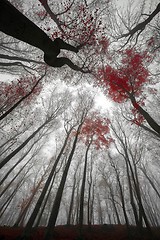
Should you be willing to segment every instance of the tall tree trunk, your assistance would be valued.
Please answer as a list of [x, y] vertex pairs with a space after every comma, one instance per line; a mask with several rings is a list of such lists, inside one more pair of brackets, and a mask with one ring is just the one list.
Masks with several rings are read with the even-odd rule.
[[83, 177], [81, 187], [80, 202], [79, 218], [79, 236], [81, 240], [82, 237], [82, 231], [84, 216], [84, 197], [85, 189], [86, 179], [87, 167], [88, 155], [89, 149], [91, 145], [92, 141], [90, 141], [87, 147], [85, 155], [85, 160], [83, 173]]
[[71, 223], [71, 218], [73, 207], [74, 202], [74, 198], [76, 187], [76, 175], [77, 171], [75, 171], [74, 177], [73, 180], [74, 178], [74, 183], [73, 184], [71, 198], [70, 202], [69, 211], [67, 219], [67, 225], [70, 225]]
[[0, 214], [1, 212], [0, 217], [4, 214], [4, 213], [7, 208], [8, 207], [4, 207], [9, 205], [9, 203], [10, 203], [17, 192], [18, 190], [21, 186], [23, 184], [24, 178], [27, 173], [25, 173], [23, 177], [20, 181], [19, 183], [18, 181], [18, 183], [13, 191], [10, 195], [5, 201], [1, 207], [0, 210]]
[[103, 213], [100, 199], [99, 193], [97, 193], [98, 209], [97, 208], [98, 212], [98, 224], [101, 225], [103, 224]]
[[53, 205], [50, 216], [46, 230], [44, 238], [44, 240], [48, 240], [52, 238], [52, 232], [54, 229], [56, 222], [60, 206], [63, 192], [65, 184], [69, 169], [71, 162], [76, 148], [77, 140], [78, 142], [78, 137], [82, 124], [82, 122], [78, 127], [77, 131], [72, 147], [72, 149], [68, 158], [68, 160], [65, 167], [61, 180], [60, 184], [58, 188], [57, 192]]
[[115, 212], [118, 225], [119, 224], [121, 224], [120, 218], [118, 212], [115, 202], [113, 190], [111, 186], [109, 186], [110, 192], [111, 197], [112, 201], [113, 208]]
[[38, 213], [41, 207], [42, 203], [44, 200], [46, 193], [51, 182], [55, 171], [61, 157], [67, 144], [70, 134], [72, 130], [72, 127], [69, 132], [68, 132], [65, 140], [59, 154], [56, 159], [56, 160], [54, 164], [47, 180], [39, 198], [33, 211], [30, 217], [22, 234], [17, 240], [28, 239], [31, 233], [32, 229], [34, 223]]
[[159, 199], [160, 199], [160, 193], [154, 183], [148, 175], [146, 171], [146, 169], [142, 168], [140, 168], [143, 173], [149, 182], [152, 187], [156, 193]]
[[43, 180], [45, 173], [44, 173], [37, 185], [32, 192], [30, 197], [25, 207], [21, 213], [20, 214], [14, 225], [14, 227], [18, 227], [20, 224], [21, 226], [24, 224], [22, 224], [24, 221], [24, 219], [31, 204], [35, 195], [38, 191], [42, 182], [43, 182]]
[[[135, 191], [137, 198], [139, 207], [139, 211], [140, 217], [142, 216], [144, 220], [146, 226], [149, 234], [152, 236], [152, 230], [148, 219], [145, 212], [142, 201], [141, 197], [141, 193], [140, 190], [138, 177], [137, 172], [136, 165], [134, 162], [134, 170], [133, 172], [133, 168], [130, 162], [131, 161], [128, 161], [128, 162], [130, 169], [131, 174], [133, 181], [135, 189]], [[129, 160], [129, 157], [128, 159]]]
[[37, 220], [34, 226], [35, 229], [39, 226], [43, 213], [46, 205], [51, 192], [53, 185], [57, 172], [55, 172], [53, 178], [48, 192], [45, 200], [43, 204], [42, 209], [41, 209]]
[[[17, 167], [19, 163], [23, 161], [23, 160], [28, 154], [32, 149], [35, 144], [39, 141], [39, 139], [35, 141], [33, 145], [29, 148], [21, 158], [13, 165], [2, 179], [0, 182], [0, 187], [6, 179], [12, 171], [13, 171], [15, 167]], [[26, 162], [29, 163], [27, 162], [31, 161], [32, 158], [30, 158], [30, 160]]]
[[129, 222], [127, 213], [125, 203], [124, 195], [120, 179], [118, 171], [114, 163], [114, 161], [110, 155], [109, 153], [108, 156], [110, 160], [111, 165], [113, 168], [115, 172], [118, 185], [120, 194], [120, 198], [122, 203], [122, 208], [124, 216], [124, 217], [126, 224], [128, 232], [128, 233], [130, 232], [129, 227]]
[[13, 182], [19, 175], [31, 160], [33, 158], [30, 158], [25, 164], [17, 173], [14, 177], [7, 185], [3, 190], [0, 195], [1, 198], [2, 196], [7, 190], [8, 188], [9, 190], [9, 188]]
[[93, 178], [92, 173], [93, 175], [93, 165], [92, 161], [93, 162], [92, 156], [91, 154], [91, 158], [90, 169], [88, 179], [88, 192], [87, 207], [87, 220], [88, 226], [91, 226], [91, 223], [94, 223], [92, 222], [93, 208], [94, 197], [93, 190], [94, 192]]
[[81, 188], [80, 201], [80, 209], [79, 218], [79, 222], [80, 228], [82, 227], [83, 223], [84, 207], [84, 198], [85, 188], [86, 178], [87, 168], [88, 152], [91, 145], [91, 142], [90, 142], [87, 147], [85, 155], [85, 161], [84, 165], [83, 176]]
[[0, 169], [12, 159], [15, 155], [27, 145], [30, 140], [34, 138], [39, 131], [46, 125], [50, 122], [48, 121], [45, 122], [35, 131], [18, 147], [11, 153], [5, 158], [1, 161], [0, 165]]
[[128, 163], [129, 159], [128, 161], [125, 155], [124, 158], [125, 156], [126, 167], [127, 175], [128, 185], [129, 189], [130, 201], [134, 215], [135, 220], [136, 224], [139, 229], [139, 231], [141, 231], [143, 226], [142, 225], [142, 224], [139, 220], [137, 209], [136, 204], [134, 200], [133, 188], [132, 186], [130, 174], [129, 169]]

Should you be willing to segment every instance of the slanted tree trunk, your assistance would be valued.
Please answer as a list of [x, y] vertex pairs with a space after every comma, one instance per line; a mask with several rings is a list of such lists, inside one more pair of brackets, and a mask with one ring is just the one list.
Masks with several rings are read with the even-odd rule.
[[133, 105], [144, 118], [152, 129], [157, 133], [160, 138], [160, 127], [154, 119], [136, 102], [135, 96], [134, 98], [133, 94], [130, 94], [129, 97]]
[[156, 193], [159, 199], [160, 199], [160, 193], [154, 183], [152, 179], [151, 181], [151, 176], [150, 178], [148, 174], [147, 173], [147, 172], [145, 168], [140, 168], [143, 173], [149, 182], [152, 187]]
[[21, 102], [22, 102], [26, 99], [32, 94], [39, 83], [43, 78], [45, 75], [45, 74], [39, 78], [36, 83], [33, 87], [30, 92], [29, 92], [19, 100], [10, 108], [3, 114], [0, 116], [0, 120], [4, 119], [4, 118], [10, 114], [13, 110], [21, 104]]
[[32, 159], [33, 158], [29, 158], [29, 159], [24, 165], [16, 174], [14, 177], [7, 185], [2, 191], [0, 195], [1, 198], [3, 195], [9, 188], [14, 181], [20, 174], [27, 165]]
[[27, 138], [23, 143], [12, 152], [5, 158], [1, 161], [0, 165], [0, 169], [12, 159], [15, 155], [27, 145], [30, 141], [30, 140], [34, 138], [39, 131], [40, 133], [40, 131], [43, 127], [49, 123], [49, 121], [45, 121], [42, 125]]
[[[22, 162], [25, 157], [29, 154], [33, 147], [39, 140], [38, 138], [33, 144], [25, 153], [17, 162], [13, 165], [2, 179], [0, 182], [0, 187], [2, 185], [5, 180], [6, 180], [9, 175], [14, 169], [15, 168], [17, 167], [20, 162]], [[31, 161], [32, 158], [30, 158], [29, 161], [27, 161], [28, 164], [30, 160]], [[27, 165], [26, 163], [25, 166]]]
[[71, 128], [66, 137], [62, 147], [58, 156], [57, 157], [55, 162], [52, 168], [47, 180], [39, 198], [33, 211], [30, 217], [22, 234], [19, 238], [17, 238], [18, 240], [27, 239], [28, 239], [31, 233], [32, 229], [34, 223], [38, 213], [44, 200], [46, 193], [53, 178], [56, 168], [63, 153], [68, 141], [70, 134], [72, 130], [72, 128]]
[[26, 177], [27, 172], [23, 175], [23, 179], [22, 177], [21, 179], [17, 184], [13, 191], [10, 195], [5, 201], [1, 207], [0, 210], [0, 217], [2, 217], [2, 216], [9, 205], [11, 201], [12, 201], [18, 190], [20, 188], [24, 181], [25, 175]]
[[41, 178], [37, 184], [37, 186], [33, 187], [33, 188], [31, 192], [31, 196], [30, 196], [26, 205], [22, 212], [20, 214], [17, 220], [14, 225], [14, 227], [23, 226], [23, 223], [28, 210], [33, 200], [33, 199], [38, 191], [40, 187], [42, 182], [43, 182], [45, 174], [46, 174], [47, 170], [46, 170]]

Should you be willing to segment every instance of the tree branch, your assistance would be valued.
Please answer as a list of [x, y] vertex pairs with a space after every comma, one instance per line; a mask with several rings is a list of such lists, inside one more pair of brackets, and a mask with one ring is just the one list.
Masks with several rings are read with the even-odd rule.
[[24, 57], [11, 56], [3, 54], [0, 54], [0, 58], [9, 60], [13, 60], [22, 61], [30, 63], [43, 64], [45, 63], [43, 62], [34, 60], [23, 58]]
[[123, 34], [120, 38], [129, 37], [127, 42], [132, 38], [135, 33], [139, 32], [138, 34], [138, 38], [140, 34], [145, 28], [148, 23], [152, 21], [151, 20], [160, 12], [160, 3], [159, 3], [154, 11], [149, 15], [148, 14], [148, 18], [142, 22], [137, 25], [127, 33]]

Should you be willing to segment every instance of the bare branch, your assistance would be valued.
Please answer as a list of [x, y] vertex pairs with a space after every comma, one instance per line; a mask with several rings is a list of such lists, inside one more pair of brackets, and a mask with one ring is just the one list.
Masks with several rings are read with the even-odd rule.
[[128, 42], [135, 34], [136, 32], [137, 34], [136, 42], [138, 39], [138, 38], [141, 33], [145, 28], [147, 24], [151, 22], [151, 21], [160, 11], [160, 3], [159, 3], [154, 11], [149, 15], [148, 15], [149, 17], [145, 20], [137, 25], [127, 33], [123, 34], [120, 38], [129, 37], [127, 41]]

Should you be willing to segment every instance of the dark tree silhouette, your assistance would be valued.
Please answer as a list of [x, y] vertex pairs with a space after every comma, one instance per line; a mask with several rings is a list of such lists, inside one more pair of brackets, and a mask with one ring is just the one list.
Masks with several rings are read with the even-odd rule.
[[20, 12], [11, 4], [6, 0], [1, 0], [0, 3], [0, 31], [1, 31], [6, 34], [31, 45], [42, 50], [44, 53], [44, 60], [49, 66], [56, 67], [61, 67], [66, 64], [67, 65], [71, 68], [76, 71], [80, 71], [84, 73], [90, 72], [88, 71], [90, 70], [85, 70], [79, 67], [73, 63], [70, 59], [64, 57], [56, 58], [59, 54], [61, 49], [64, 49], [77, 53], [80, 47], [80, 46], [76, 47], [64, 42], [61, 38], [57, 38], [53, 41], [37, 26]]

